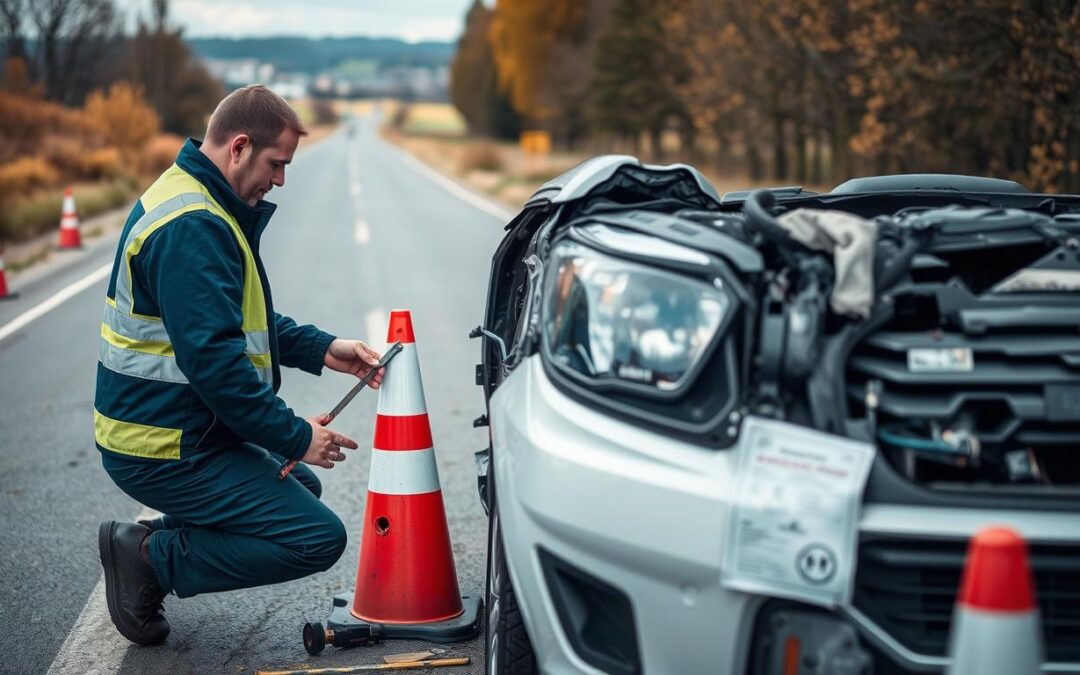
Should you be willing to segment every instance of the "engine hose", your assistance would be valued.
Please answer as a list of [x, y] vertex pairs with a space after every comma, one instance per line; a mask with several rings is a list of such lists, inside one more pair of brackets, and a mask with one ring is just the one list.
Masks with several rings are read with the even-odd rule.
[[887, 291], [898, 282], [909, 269], [914, 257], [925, 247], [926, 238], [916, 236], [907, 239], [902, 246], [883, 269], [875, 283], [875, 292], [879, 295]]
[[792, 249], [810, 251], [804, 245], [793, 239], [790, 235], [768, 211], [776, 205], [775, 196], [768, 190], [763, 189], [752, 192], [744, 202], [743, 207], [743, 212], [748, 225], [778, 247], [786, 262], [792, 265], [795, 261]]
[[914, 451], [968, 457], [970, 453], [961, 448], [939, 440], [919, 438], [903, 435], [898, 431], [901, 425], [893, 424], [881, 426], [878, 432], [879, 439], [884, 442], [897, 447]]

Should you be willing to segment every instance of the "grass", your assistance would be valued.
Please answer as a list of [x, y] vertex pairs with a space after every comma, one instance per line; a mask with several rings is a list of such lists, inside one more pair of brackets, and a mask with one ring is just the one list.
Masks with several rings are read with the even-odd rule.
[[31, 255], [17, 261], [13, 261], [5, 266], [13, 273], [30, 267], [48, 258], [52, 250], [52, 245], [42, 246]]
[[[40, 191], [25, 197], [15, 199], [12, 204], [0, 211], [0, 240], [23, 241], [58, 227], [62, 209], [63, 191], [58, 188], [46, 191]], [[131, 178], [118, 178], [107, 182], [76, 185], [73, 190], [79, 215], [83, 219], [124, 206], [136, 196], [139, 188], [138, 181]]]
[[463, 137], [467, 131], [466, 123], [461, 115], [453, 105], [446, 103], [415, 103], [408, 106], [401, 129], [405, 134]]

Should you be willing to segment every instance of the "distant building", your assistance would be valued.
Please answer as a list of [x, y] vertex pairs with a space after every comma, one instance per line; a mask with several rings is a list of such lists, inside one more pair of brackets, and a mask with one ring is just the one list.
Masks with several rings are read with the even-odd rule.
[[204, 59], [208, 71], [229, 90], [256, 83], [264, 84], [283, 97], [289, 99], [303, 98], [308, 95], [311, 87], [311, 77], [304, 73], [278, 72], [273, 64], [260, 61], [256, 59]]

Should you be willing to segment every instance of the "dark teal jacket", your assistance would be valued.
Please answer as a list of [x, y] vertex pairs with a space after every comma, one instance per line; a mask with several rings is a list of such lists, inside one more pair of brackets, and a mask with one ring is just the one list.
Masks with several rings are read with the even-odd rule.
[[[98, 364], [95, 408], [103, 415], [136, 423], [181, 430], [180, 457], [189, 458], [246, 440], [294, 460], [302, 457], [311, 440], [311, 427], [278, 397], [281, 365], [320, 375], [325, 353], [334, 336], [274, 312], [271, 293], [259, 253], [260, 237], [277, 206], [264, 201], [251, 208], [235, 194], [217, 167], [199, 151], [200, 142], [188, 140], [177, 157], [176, 164], [206, 187], [213, 198], [236, 218], [254, 255], [266, 304], [273, 384], [263, 384], [243, 352], [242, 317], [243, 261], [239, 245], [225, 221], [204, 209], [184, 214], [149, 236], [131, 264], [133, 309], [140, 314], [161, 318], [175, 352], [176, 363], [191, 385], [129, 377]], [[146, 211], [138, 201], [129, 216], [118, 248], [108, 293], [114, 299], [118, 267], [127, 233]], [[139, 461], [161, 461], [122, 455]], [[99, 444], [100, 451], [113, 452]]]

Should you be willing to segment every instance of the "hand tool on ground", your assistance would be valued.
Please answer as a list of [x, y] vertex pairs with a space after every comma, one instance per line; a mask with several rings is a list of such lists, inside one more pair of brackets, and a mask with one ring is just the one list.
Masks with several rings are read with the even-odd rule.
[[384, 670], [418, 670], [431, 668], [470, 665], [470, 657], [459, 657], [420, 661], [376, 664], [347, 667], [336, 667], [279, 671], [257, 671], [256, 675], [317, 675], [346, 674]]
[[[333, 409], [322, 418], [321, 423], [325, 427], [341, 412], [371, 380], [379, 370], [386, 366], [402, 349], [402, 342], [395, 342], [389, 346], [376, 366], [372, 368], [360, 380], [342, 399]], [[293, 469], [299, 461], [294, 459], [286, 463], [279, 472], [278, 477], [282, 481]]]
[[384, 663], [396, 663], [422, 661], [435, 658], [449, 650], [446, 649], [433, 648], [425, 651], [402, 653], [386, 655], [382, 657]]

